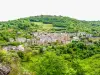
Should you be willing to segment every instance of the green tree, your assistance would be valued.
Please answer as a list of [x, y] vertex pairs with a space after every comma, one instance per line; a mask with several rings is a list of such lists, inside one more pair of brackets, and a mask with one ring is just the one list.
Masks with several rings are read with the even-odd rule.
[[36, 70], [37, 75], [66, 75], [66, 70], [65, 65], [66, 67], [64, 60], [60, 57], [56, 55], [56, 54], [51, 52], [47, 52], [47, 53], [43, 55], [44, 56], [39, 59], [39, 63], [37, 64], [38, 66]]

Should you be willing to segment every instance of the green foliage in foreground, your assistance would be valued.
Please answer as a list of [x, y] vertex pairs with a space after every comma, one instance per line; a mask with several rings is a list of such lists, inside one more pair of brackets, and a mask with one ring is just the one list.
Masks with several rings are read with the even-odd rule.
[[[96, 75], [94, 74], [99, 75], [100, 73], [100, 46], [99, 48], [100, 43], [98, 42], [94, 44], [90, 45], [85, 45], [87, 44], [80, 42], [76, 42], [78, 43], [71, 43], [66, 45], [54, 44], [56, 45], [52, 44], [47, 46], [39, 46], [38, 50], [35, 50], [31, 48], [27, 48], [24, 52], [20, 51], [17, 52], [13, 51], [8, 51], [8, 52], [4, 50], [0, 50], [0, 62], [4, 63], [2, 64], [7, 64], [11, 66], [12, 69], [9, 75]], [[44, 48], [45, 47], [46, 49], [45, 51], [41, 51], [42, 49], [42, 47]]]
[[54, 53], [50, 53], [52, 52], [44, 54], [44, 56], [40, 57], [38, 60], [38, 62], [36, 68], [36, 75], [41, 75], [39, 74], [44, 75], [65, 75], [66, 73], [66, 66], [65, 68], [66, 64], [65, 65], [64, 60], [60, 57], [58, 56]]
[[97, 54], [89, 58], [83, 59], [85, 60], [80, 61], [81, 66], [85, 69], [86, 75], [100, 75], [100, 54]]

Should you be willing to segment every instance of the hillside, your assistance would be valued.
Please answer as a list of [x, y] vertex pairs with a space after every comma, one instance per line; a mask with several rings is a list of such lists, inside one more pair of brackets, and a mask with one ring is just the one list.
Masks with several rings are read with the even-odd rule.
[[40, 27], [40, 29], [45, 29], [45, 25], [48, 29], [48, 25], [49, 27], [52, 26], [54, 27], [50, 29], [53, 29], [54, 31], [58, 31], [56, 30], [60, 31], [73, 32], [77, 32], [79, 31], [84, 32], [93, 33], [94, 31], [98, 33], [100, 31], [99, 26], [100, 28], [100, 22], [98, 21], [83, 21], [67, 17], [59, 16], [42, 15], [40, 16], [36, 16], [24, 18], [19, 19], [5, 22], [0, 22], [0, 26], [1, 30], [3, 28], [10, 29], [8, 28], [12, 28], [24, 30], [28, 29], [26, 30], [32, 30], [30, 29], [34, 30], [32, 31], [39, 30], [38, 28]]
[[[40, 16], [36, 16], [24, 18], [19, 19], [15, 20], [13, 20], [5, 22], [0, 22], [0, 36], [1, 34], [0, 38], [3, 40], [6, 39], [6, 40], [11, 37], [11, 38], [15, 38], [17, 36], [23, 36], [29, 38], [31, 37], [31, 33], [34, 32], [40, 32], [38, 31], [42, 32], [40, 31], [47, 32], [68, 32], [70, 33], [75, 32], [73, 33], [78, 32], [84, 32], [89, 33], [94, 35], [92, 36], [100, 36], [100, 23], [99, 21], [95, 22], [97, 21], [82, 21], [75, 19], [67, 17], [59, 16], [58, 16], [42, 15]], [[21, 33], [20, 35], [16, 35], [19, 33]]]
[[0, 75], [96, 75], [100, 75], [100, 21], [83, 21], [71, 18], [70, 17], [58, 16], [45, 15], [41, 15], [39, 16], [34, 16], [23, 18], [22, 18], [15, 20], [0, 22]]

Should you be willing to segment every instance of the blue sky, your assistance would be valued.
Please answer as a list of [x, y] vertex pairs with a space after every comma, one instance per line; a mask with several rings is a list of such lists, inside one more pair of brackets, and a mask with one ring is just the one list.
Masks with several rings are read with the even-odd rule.
[[100, 20], [100, 0], [0, 0], [0, 21], [12, 20], [14, 19], [26, 17], [30, 16], [39, 15], [58, 15], [67, 16], [78, 19], [83, 20]]

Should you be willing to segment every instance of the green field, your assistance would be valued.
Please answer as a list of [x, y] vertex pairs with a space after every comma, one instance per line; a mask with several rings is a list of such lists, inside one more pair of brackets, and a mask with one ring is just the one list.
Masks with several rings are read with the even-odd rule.
[[40, 26], [40, 30], [39, 28], [38, 31], [49, 31], [53, 29], [57, 31], [62, 31], [66, 30], [66, 28], [60, 27], [54, 27], [53, 24], [45, 24], [42, 22], [32, 22], [35, 24]]
[[51, 31], [49, 30], [53, 29], [53, 25], [51, 24], [45, 24], [41, 22], [32, 22], [35, 24], [40, 26], [40, 29], [37, 31]]

